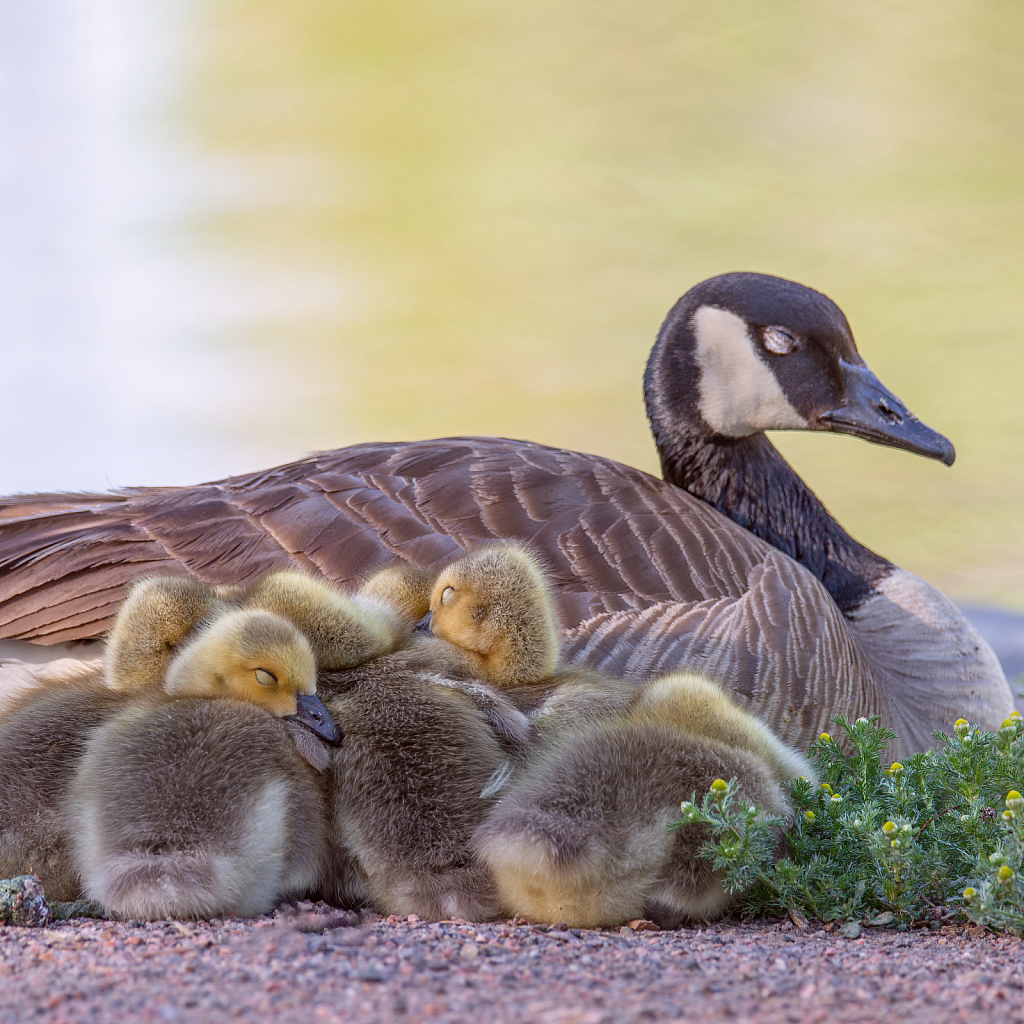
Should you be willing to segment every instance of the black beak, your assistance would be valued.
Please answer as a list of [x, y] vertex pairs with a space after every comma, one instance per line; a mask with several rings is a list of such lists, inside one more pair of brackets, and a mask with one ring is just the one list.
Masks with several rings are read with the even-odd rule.
[[840, 408], [828, 411], [818, 416], [823, 429], [853, 435], [874, 443], [905, 450], [952, 466], [956, 451], [950, 441], [915, 418], [897, 397], [888, 390], [866, 366], [859, 366], [843, 362], [842, 368], [846, 392], [846, 403]]
[[326, 742], [335, 745], [340, 744], [342, 737], [340, 730], [325, 706], [316, 695], [297, 694], [297, 712], [293, 715], [285, 716], [287, 720], [296, 722], [304, 726]]
[[413, 630], [414, 633], [421, 633], [429, 636], [433, 635], [431, 631], [432, 612], [428, 612], [416, 625]]

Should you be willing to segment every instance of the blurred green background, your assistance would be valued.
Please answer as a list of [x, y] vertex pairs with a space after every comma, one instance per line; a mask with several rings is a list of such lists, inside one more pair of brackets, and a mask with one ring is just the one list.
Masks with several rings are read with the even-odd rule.
[[774, 439], [828, 506], [857, 538], [961, 599], [1024, 609], [1024, 286], [1024, 59], [1024, 6], [1015, 1], [909, 0], [905, 3], [742, 0], [721, 4], [617, 0], [458, 0], [429, 4], [395, 0], [210, 0], [180, 117], [188, 133], [246, 186], [187, 226], [193, 240], [297, 282], [331, 282], [313, 305], [271, 308], [221, 340], [242, 358], [254, 345], [283, 357], [278, 396], [237, 424], [250, 437], [303, 452], [364, 441], [476, 433], [512, 436], [599, 453], [657, 472], [639, 390], [644, 361], [662, 317], [681, 292], [705, 277], [728, 270], [759, 270], [797, 279], [829, 294], [846, 311], [868, 365], [927, 423], [951, 437], [959, 453], [953, 469], [842, 437], [779, 434]]

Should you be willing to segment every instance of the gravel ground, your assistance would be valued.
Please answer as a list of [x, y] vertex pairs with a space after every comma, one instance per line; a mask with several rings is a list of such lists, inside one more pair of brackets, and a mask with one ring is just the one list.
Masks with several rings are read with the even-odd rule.
[[854, 940], [816, 925], [723, 922], [711, 927], [662, 932], [629, 928], [595, 931], [503, 923], [484, 925], [357, 916], [306, 905], [299, 913], [279, 911], [273, 918], [203, 922], [120, 923], [79, 919], [42, 929], [0, 927], [0, 1021], [45, 1021], [49, 1024], [116, 1021], [281, 1022], [524, 1022], [531, 1024], [616, 1024], [630, 1022], [735, 1020], [752, 1022], [975, 1021], [1024, 1021], [1024, 958], [1020, 941], [957, 925], [905, 933], [869, 928]]

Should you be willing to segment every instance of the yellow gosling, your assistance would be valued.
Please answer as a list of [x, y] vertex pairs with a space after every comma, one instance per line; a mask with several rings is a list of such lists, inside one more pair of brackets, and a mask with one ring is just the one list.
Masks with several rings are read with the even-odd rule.
[[560, 660], [560, 647], [555, 610], [548, 576], [538, 559], [523, 545], [506, 543], [483, 546], [456, 560], [438, 574], [430, 598], [431, 632], [462, 650], [480, 677], [497, 686], [510, 687], [539, 682], [554, 675]]

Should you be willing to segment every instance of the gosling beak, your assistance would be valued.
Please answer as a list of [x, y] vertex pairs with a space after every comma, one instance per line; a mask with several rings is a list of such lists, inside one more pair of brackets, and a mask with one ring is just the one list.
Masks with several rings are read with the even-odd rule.
[[432, 612], [428, 612], [416, 625], [413, 630], [414, 633], [421, 633], [429, 636], [433, 635], [431, 630]]
[[900, 400], [881, 384], [877, 377], [866, 367], [843, 362], [842, 369], [847, 401], [842, 407], [822, 413], [817, 417], [824, 430], [849, 434], [880, 445], [906, 450], [919, 455], [937, 460], [948, 466], [954, 464], [955, 450], [950, 441], [915, 418]]
[[285, 716], [287, 720], [294, 721], [306, 727], [326, 742], [335, 745], [340, 744], [342, 737], [340, 730], [325, 706], [316, 695], [304, 694], [297, 694], [297, 709], [295, 715]]

